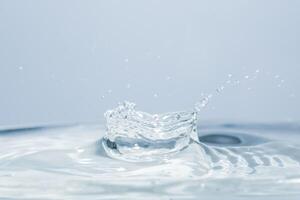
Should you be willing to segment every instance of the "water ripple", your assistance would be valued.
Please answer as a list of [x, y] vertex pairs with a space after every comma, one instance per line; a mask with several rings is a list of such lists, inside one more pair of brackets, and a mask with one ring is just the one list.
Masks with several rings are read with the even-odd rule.
[[[285, 198], [292, 199], [300, 196], [300, 136], [295, 128], [299, 125], [286, 126], [279, 131], [269, 130], [265, 126], [238, 125], [224, 126], [208, 125], [199, 126], [199, 142], [193, 142], [186, 148], [176, 154], [164, 157], [160, 160], [149, 162], [134, 163], [117, 160], [107, 156], [101, 144], [101, 139], [105, 133], [103, 126], [97, 125], [82, 125], [52, 128], [24, 129], [1, 131], [0, 136], [0, 199], [132, 199], [171, 199], [197, 198], [200, 196], [207, 199], [216, 199], [221, 196], [236, 199], [240, 197], [260, 199], [281, 199]], [[277, 127], [281, 125], [273, 125]]]

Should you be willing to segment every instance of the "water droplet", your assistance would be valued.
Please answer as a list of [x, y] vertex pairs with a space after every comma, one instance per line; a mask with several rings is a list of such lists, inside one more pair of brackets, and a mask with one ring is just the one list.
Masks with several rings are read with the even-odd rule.
[[205, 97], [198, 102], [196, 102], [195, 107], [195, 108], [197, 112], [201, 111], [205, 106], [206, 108], [206, 106], [209, 102], [209, 97]]
[[221, 93], [224, 89], [226, 87], [222, 86], [221, 87], [216, 89], [217, 94], [218, 93]]
[[103, 95], [100, 97], [101, 99], [102, 100], [106, 97]]
[[171, 78], [172, 77], [168, 76], [166, 78], [167, 81], [171, 80]]

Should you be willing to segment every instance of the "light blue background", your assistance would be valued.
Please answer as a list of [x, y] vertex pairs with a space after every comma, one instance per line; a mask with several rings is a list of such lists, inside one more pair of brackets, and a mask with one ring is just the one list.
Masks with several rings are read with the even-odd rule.
[[[116, 106], [118, 101], [128, 100], [136, 102], [141, 109], [151, 112], [157, 112], [189, 109], [201, 96], [201, 92], [210, 93], [225, 83], [229, 74], [233, 74], [233, 78], [242, 81], [239, 86], [227, 86], [221, 94], [214, 97], [202, 115], [203, 120], [251, 121], [260, 122], [296, 121], [300, 119], [299, 75], [300, 67], [300, 0], [279, 0], [193, 1], [155, 0], [146, 1], [136, 0], [79, 1], [53, 0], [36, 1], [30, 0], [0, 0], [0, 125], [22, 125], [64, 122], [98, 121], [103, 123], [103, 111]], [[257, 69], [261, 70], [256, 80], [247, 80], [242, 77], [249, 75], [252, 79]]]

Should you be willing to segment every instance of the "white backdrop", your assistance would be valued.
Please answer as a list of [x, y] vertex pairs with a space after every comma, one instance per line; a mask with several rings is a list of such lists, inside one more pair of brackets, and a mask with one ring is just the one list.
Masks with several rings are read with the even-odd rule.
[[[231, 73], [233, 80], [241, 80], [241, 84], [224, 88], [223, 92], [212, 100], [207, 108], [202, 114], [203, 119], [238, 121], [272, 122], [283, 121], [295, 121], [300, 119], [299, 75], [300, 55], [300, 1], [295, 0], [283, 1], [277, 0], [207, 1], [189, 0], [191, 1], [157, 0], [146, 1], [136, 0], [89, 1], [57, 0], [32, 1], [0, 0], [0, 125], [18, 125], [62, 122], [103, 121], [103, 113], [106, 109], [114, 107], [119, 101], [128, 100], [136, 102], [140, 109], [151, 112], [160, 112], [192, 108], [193, 104], [201, 97], [201, 92], [210, 93], [225, 83]], [[253, 75], [257, 69], [261, 70], [257, 75]]]

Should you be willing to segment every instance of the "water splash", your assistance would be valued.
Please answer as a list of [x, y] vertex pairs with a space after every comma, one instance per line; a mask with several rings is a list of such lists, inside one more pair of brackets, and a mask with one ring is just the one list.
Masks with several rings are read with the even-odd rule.
[[[151, 114], [141, 111], [137, 111], [134, 103], [126, 102], [122, 103], [115, 109], [107, 111], [105, 115], [107, 122], [107, 133], [103, 141], [103, 145], [107, 153], [112, 157], [129, 161], [139, 162], [140, 161], [152, 161], [180, 151], [188, 146], [191, 141], [199, 142], [197, 130], [197, 117], [210, 102], [212, 98], [221, 94], [227, 87], [237, 85], [244, 81], [252, 81], [256, 79], [261, 70], [257, 69], [251, 74], [247, 74], [243, 76], [243, 79], [238, 79], [231, 74], [227, 75], [228, 79], [212, 93], [208, 94], [201, 94], [201, 99], [195, 103], [194, 108], [190, 111], [174, 112], [159, 114]], [[153, 97], [158, 99], [158, 94], [154, 93]], [[248, 91], [252, 90], [252, 87], [247, 87]], [[278, 79], [281, 77], [277, 75], [274, 77]], [[280, 83], [284, 83], [283, 78]], [[169, 76], [167, 76], [167, 80], [169, 80]]]
[[[208, 104], [213, 96], [221, 93], [226, 88], [223, 84], [211, 94], [202, 94], [201, 100], [195, 103], [194, 108], [190, 111], [175, 112], [159, 114], [150, 114], [145, 112], [137, 111], [135, 103], [128, 102], [120, 103], [118, 107], [105, 113], [105, 117], [107, 122], [107, 133], [103, 141], [103, 145], [107, 153], [112, 157], [129, 161], [139, 162], [144, 161], [151, 161], [169, 155], [172, 153], [178, 152], [187, 147], [191, 140], [198, 141], [197, 125], [197, 118], [199, 114]], [[233, 76], [232, 74], [228, 74], [228, 81], [225, 83], [230, 83]], [[158, 94], [154, 93], [153, 97], [158, 99]]]
[[107, 122], [107, 133], [103, 141], [104, 148], [110, 156], [115, 158], [132, 161], [151, 161], [163, 156], [167, 156], [171, 153], [175, 153], [180, 151], [189, 145], [190, 139], [198, 140], [197, 133], [197, 117], [196, 112], [192, 111], [175, 112], [159, 114], [151, 114], [135, 110], [136, 104], [127, 101], [123, 103], [120, 103], [118, 107], [112, 110], [107, 111], [105, 115]]
[[[261, 71], [258, 69], [256, 69], [254, 74], [252, 75], [248, 75], [248, 74], [243, 76], [243, 79], [237, 79], [233, 80], [234, 76], [233, 74], [229, 73], [227, 76], [227, 80], [221, 85], [215, 89], [215, 91], [209, 94], [204, 95], [202, 92], [200, 100], [196, 102], [194, 108], [198, 113], [202, 111], [208, 105], [212, 98], [216, 96], [221, 94], [227, 87], [240, 85], [244, 78], [244, 81], [252, 81], [256, 79], [259, 72]], [[253, 88], [248, 87], [247, 90], [251, 90]]]

